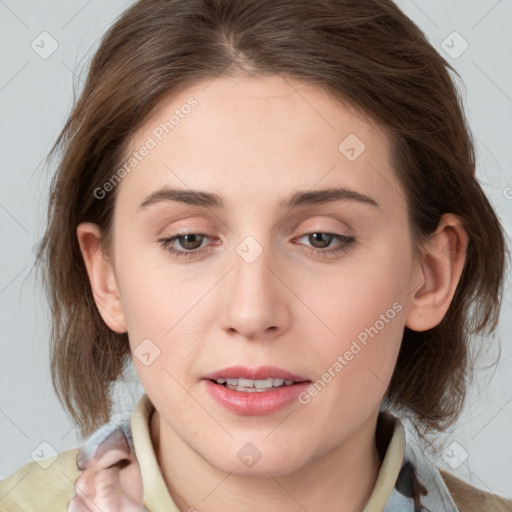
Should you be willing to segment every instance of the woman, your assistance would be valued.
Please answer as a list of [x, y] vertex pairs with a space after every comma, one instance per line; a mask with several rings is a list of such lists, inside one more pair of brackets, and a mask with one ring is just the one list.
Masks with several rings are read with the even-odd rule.
[[[85, 87], [55, 146], [64, 151], [52, 187], [47, 231], [40, 252], [53, 312], [52, 367], [56, 389], [84, 435], [92, 435], [82, 450], [65, 452], [46, 470], [31, 464], [3, 482], [1, 489], [13, 488], [0, 503], [7, 510], [85, 510], [120, 511], [317, 510], [372, 511], [511, 510], [512, 502], [476, 489], [435, 467], [406, 435], [398, 416], [410, 419], [423, 439], [452, 425], [462, 407], [471, 366], [467, 345], [472, 334], [493, 331], [498, 319], [505, 262], [503, 229], [475, 177], [474, 149], [448, 66], [415, 25], [390, 1], [292, 0], [151, 0], [134, 3], [108, 32], [93, 59]], [[110, 387], [132, 356], [145, 393], [128, 421], [110, 424]]]

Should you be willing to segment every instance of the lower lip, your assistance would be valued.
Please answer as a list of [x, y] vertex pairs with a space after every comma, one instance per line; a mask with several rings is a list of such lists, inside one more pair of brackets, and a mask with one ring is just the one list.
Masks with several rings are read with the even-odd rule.
[[268, 415], [272, 414], [286, 407], [296, 400], [298, 395], [310, 386], [311, 382], [303, 382], [281, 387], [271, 391], [257, 392], [244, 392], [233, 390], [209, 380], [205, 380], [206, 386], [208, 391], [215, 400], [229, 410], [237, 414], [253, 416]]

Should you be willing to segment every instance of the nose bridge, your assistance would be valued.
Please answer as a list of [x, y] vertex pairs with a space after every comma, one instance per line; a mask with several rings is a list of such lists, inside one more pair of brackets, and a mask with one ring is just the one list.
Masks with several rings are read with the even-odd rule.
[[267, 240], [261, 244], [254, 236], [246, 236], [235, 249], [236, 253], [233, 258], [234, 266], [231, 276], [231, 281], [225, 302], [224, 327], [230, 330], [235, 330], [245, 337], [252, 338], [262, 335], [268, 330], [281, 330], [288, 317], [284, 300], [282, 285], [271, 270], [275, 265], [276, 259], [272, 253], [271, 245]]

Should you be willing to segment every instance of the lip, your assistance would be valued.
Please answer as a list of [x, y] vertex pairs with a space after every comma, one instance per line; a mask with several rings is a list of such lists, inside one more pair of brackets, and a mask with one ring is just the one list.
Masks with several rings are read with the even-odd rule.
[[[297, 400], [298, 395], [302, 392], [311, 384], [310, 380], [274, 366], [263, 366], [256, 368], [250, 368], [242, 366], [233, 366], [205, 375], [203, 378], [207, 391], [214, 400], [228, 410], [238, 415], [257, 416], [270, 415], [289, 406]], [[236, 377], [258, 380], [270, 378], [278, 378], [295, 381], [293, 385], [280, 387], [271, 391], [257, 392], [246, 392], [233, 390], [213, 381], [222, 378], [238, 378]]]
[[309, 380], [277, 367], [268, 365], [255, 368], [250, 368], [239, 365], [237, 366], [233, 366], [207, 374], [202, 378], [209, 380], [216, 380], [220, 378], [243, 378], [255, 380], [262, 380], [270, 378], [281, 378], [287, 380], [292, 380], [296, 382], [300, 382], [309, 381]]

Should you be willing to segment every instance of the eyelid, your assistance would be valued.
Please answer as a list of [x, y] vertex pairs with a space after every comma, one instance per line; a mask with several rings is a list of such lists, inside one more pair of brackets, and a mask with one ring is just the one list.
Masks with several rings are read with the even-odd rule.
[[[325, 230], [317, 229], [301, 233], [299, 236], [295, 236], [292, 240], [299, 240], [313, 234], [322, 234], [332, 238], [328, 244], [337, 239], [339, 243], [332, 248], [317, 248], [303, 244], [296, 245], [303, 245], [307, 248], [306, 251], [315, 256], [326, 258], [333, 257], [349, 250], [357, 241], [356, 237], [352, 236]], [[189, 258], [198, 257], [209, 251], [208, 247], [188, 250], [185, 249], [181, 250], [174, 247], [173, 242], [184, 236], [191, 235], [198, 235], [203, 237], [202, 242], [205, 238], [214, 239], [210, 234], [197, 231], [188, 230], [185, 232], [178, 232], [157, 240], [163, 246], [164, 250], [173, 255], [176, 259], [183, 258]]]
[[159, 237], [175, 235], [190, 234], [202, 234], [208, 231], [213, 231], [217, 230], [219, 226], [215, 219], [211, 219], [208, 215], [195, 212], [193, 213], [186, 213], [180, 212], [180, 213], [167, 216], [162, 216], [159, 218], [155, 218], [155, 225], [157, 225], [155, 236]]

